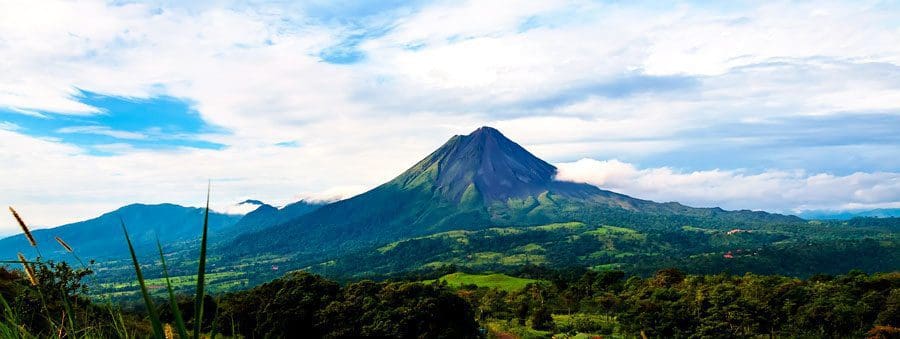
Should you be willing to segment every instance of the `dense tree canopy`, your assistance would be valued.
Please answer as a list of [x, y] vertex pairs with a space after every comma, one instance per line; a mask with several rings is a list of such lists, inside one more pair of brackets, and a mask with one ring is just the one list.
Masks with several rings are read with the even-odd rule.
[[632, 277], [626, 279], [621, 271], [587, 272], [577, 278], [565, 279], [530, 285], [522, 291], [507, 293], [484, 289], [475, 290], [481, 320], [517, 318], [519, 323], [529, 325], [535, 329], [548, 329], [546, 313], [580, 315], [569, 324], [557, 324], [555, 330], [559, 332], [612, 332], [601, 325], [585, 325], [591, 314], [605, 316], [624, 334], [635, 335], [642, 333], [652, 337], [745, 337], [757, 335], [833, 337], [860, 337], [871, 331], [890, 332], [899, 327], [900, 272], [870, 275], [857, 270], [840, 276], [818, 275], [806, 280], [788, 277], [750, 274], [740, 275], [687, 275], [675, 269], [665, 269], [648, 278]]
[[[900, 334], [900, 272], [869, 274], [856, 270], [840, 275], [817, 274], [807, 279], [772, 275], [743, 274], [690, 275], [676, 269], [663, 269], [648, 277], [630, 276], [621, 271], [571, 270], [558, 271], [538, 266], [525, 266], [516, 274], [536, 281], [513, 289], [479, 287], [471, 284], [451, 288], [442, 282], [364, 280], [343, 285], [309, 273], [295, 272], [247, 291], [206, 297], [203, 331], [250, 338], [289, 337], [299, 334], [309, 337], [336, 337], [369, 336], [405, 338], [462, 338], [513, 333], [524, 336], [548, 336], [555, 333], [619, 334], [628, 336], [673, 337], [856, 337], [893, 338]], [[127, 333], [139, 336], [149, 333], [143, 311], [127, 312], [102, 307], [98, 300], [87, 300], [82, 281], [90, 272], [55, 263], [41, 263], [35, 271], [37, 286], [23, 273], [0, 268], [0, 297], [10, 305], [0, 312], [0, 332], [5, 324], [20, 324], [24, 330], [38, 336], [60, 335], [49, 330], [70, 319], [79, 326], [92, 328], [93, 333], [111, 337], [121, 336], [123, 330], [109, 325], [109, 316], [128, 319], [118, 321]], [[187, 322], [194, 322], [191, 301], [178, 304]], [[163, 321], [172, 322], [170, 315], [161, 307]]]
[[478, 328], [471, 305], [444, 286], [415, 283], [362, 281], [350, 284], [342, 288], [335, 283], [307, 273], [292, 273], [285, 277], [244, 292], [233, 293], [225, 296], [219, 303], [220, 311], [219, 322], [221, 331], [227, 333], [233, 328], [240, 334], [249, 337], [284, 337], [300, 333], [313, 337], [373, 336], [405, 338], [454, 338], [477, 337]]

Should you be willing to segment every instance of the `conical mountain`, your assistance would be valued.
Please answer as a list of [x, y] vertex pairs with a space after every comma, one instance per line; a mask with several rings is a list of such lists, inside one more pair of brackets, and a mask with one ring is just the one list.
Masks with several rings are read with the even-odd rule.
[[451, 200], [460, 200], [467, 191], [475, 190], [487, 201], [503, 200], [509, 198], [538, 194], [546, 190], [556, 172], [556, 168], [533, 155], [517, 144], [507, 138], [494, 128], [483, 127], [466, 136], [455, 136], [440, 148], [394, 180], [407, 188], [423, 184], [434, 185], [436, 192]]
[[[673, 219], [690, 224], [693, 219], [734, 215], [720, 209], [694, 209], [675, 203], [660, 204], [603, 190], [592, 185], [555, 181], [556, 168], [535, 156], [493, 128], [481, 127], [470, 134], [453, 136], [445, 144], [394, 179], [363, 194], [324, 206], [310, 213], [259, 232], [242, 235], [229, 245], [229, 250], [237, 255], [270, 252], [300, 254], [333, 254], [411, 237], [451, 230], [474, 230], [500, 225], [533, 225], [550, 222], [571, 220], [599, 222], [628, 220], [666, 228]], [[751, 218], [767, 218], [770, 214], [750, 214]]]

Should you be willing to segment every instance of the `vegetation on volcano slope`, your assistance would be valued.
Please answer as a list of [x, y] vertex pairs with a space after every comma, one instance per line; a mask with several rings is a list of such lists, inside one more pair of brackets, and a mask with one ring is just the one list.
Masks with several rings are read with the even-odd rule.
[[900, 222], [889, 223], [879, 219], [859, 219], [845, 222], [810, 222], [788, 228], [764, 227], [738, 230], [689, 226], [668, 230], [647, 230], [574, 222], [522, 227], [497, 227], [480, 230], [457, 230], [394, 242], [373, 249], [361, 251], [321, 264], [310, 266], [311, 270], [345, 278], [402, 276], [410, 272], [428, 275], [450, 265], [474, 271], [511, 272], [524, 265], [536, 265], [556, 268], [575, 267], [591, 267], [595, 269], [623, 269], [631, 274], [648, 275], [664, 267], [676, 267], [692, 273], [711, 274], [722, 272], [750, 272], [804, 277], [819, 273], [835, 274], [853, 269], [861, 269], [868, 272], [900, 270]]
[[310, 263], [403, 239], [457, 230], [477, 231], [492, 227], [513, 227], [532, 226], [560, 222], [579, 221], [591, 225], [611, 225], [647, 232], [670, 231], [686, 225], [719, 230], [729, 230], [734, 228], [773, 229], [800, 227], [806, 223], [800, 218], [750, 211], [725, 211], [717, 208], [703, 209], [691, 208], [678, 204], [660, 204], [629, 198], [642, 204], [643, 210], [628, 210], [603, 199], [568, 197], [547, 191], [537, 196], [509, 200], [504, 203], [494, 202], [487, 206], [462, 201], [450, 201], [435, 196], [430, 187], [403, 187], [398, 183], [390, 182], [364, 194], [326, 206], [283, 225], [241, 235], [232, 242], [222, 245], [220, 251], [229, 258], [237, 259], [262, 253], [279, 255], [294, 254]]

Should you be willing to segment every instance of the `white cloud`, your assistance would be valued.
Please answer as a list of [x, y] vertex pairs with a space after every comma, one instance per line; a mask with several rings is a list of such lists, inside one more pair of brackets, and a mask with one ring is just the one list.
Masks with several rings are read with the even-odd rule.
[[868, 209], [900, 206], [900, 172], [857, 173], [841, 176], [824, 173], [808, 173], [804, 171], [771, 170], [753, 174], [742, 170], [679, 171], [671, 168], [641, 168], [615, 159], [602, 161], [591, 159], [582, 159], [575, 162], [555, 164], [559, 167], [558, 180], [588, 183], [606, 189], [641, 198], [664, 202], [675, 201], [694, 206], [707, 207], [722, 207], [728, 209], [748, 209], [787, 212], [799, 212], [805, 210], [823, 210]]
[[223, 208], [220, 212], [227, 214], [236, 215], [244, 215], [249, 213], [259, 208], [261, 205], [252, 201], [246, 200], [231, 205]]
[[[77, 147], [27, 136], [16, 131], [0, 129], [0, 149], [4, 149], [4, 166], [0, 167], [0, 185], [3, 189], [0, 203], [16, 207], [29, 222], [39, 228], [83, 220], [131, 203], [174, 203], [190, 206], [200, 206], [204, 202], [206, 181], [212, 179], [212, 209], [225, 212], [235, 202], [251, 197], [278, 206], [302, 199], [325, 200], [344, 198], [389, 180], [439, 146], [443, 140], [432, 143], [421, 143], [419, 135], [400, 133], [426, 121], [441, 121], [440, 116], [398, 120], [390, 119], [349, 121], [339, 124], [324, 123], [314, 128], [319, 133], [306, 135], [303, 146], [295, 147], [281, 147], [273, 145], [236, 145], [223, 150], [181, 149], [162, 151], [131, 149], [121, 144], [107, 145], [113, 156], [96, 157]], [[455, 127], [438, 125], [419, 129], [417, 133], [445, 136], [468, 131], [468, 127]], [[353, 133], [367, 140], [377, 140], [364, 145], [357, 145], [354, 140], [334, 140], [333, 135], [348, 135]], [[15, 232], [17, 228], [11, 218], [0, 218], [0, 235]], [[385, 128], [369, 129], [368, 135], [360, 133], [365, 125], [375, 125], [383, 123]], [[402, 126], [399, 130], [390, 126]]]
[[0, 122], [0, 130], [13, 131], [20, 129], [21, 128], [17, 125], [13, 123], [7, 122]]
[[[696, 136], [725, 125], [746, 122], [774, 123], [791, 116], [840, 116], [871, 112], [896, 116], [900, 110], [900, 44], [896, 44], [900, 12], [877, 2], [851, 3], [838, 2], [750, 4], [736, 10], [685, 4], [667, 7], [573, 1], [449, 2], [426, 4], [414, 11], [389, 11], [376, 17], [323, 22], [294, 6], [283, 4], [228, 6], [215, 2], [176, 4], [43, 1], [39, 2], [0, 2], [0, 109], [19, 113], [0, 113], [0, 150], [6, 162], [0, 169], [0, 201], [20, 208], [36, 225], [46, 226], [80, 220], [131, 202], [170, 202], [200, 205], [207, 179], [213, 179], [213, 201], [220, 210], [246, 196], [281, 205], [299, 197], [325, 199], [356, 193], [390, 179], [455, 134], [462, 134], [482, 125], [493, 125], [543, 158], [558, 162], [587, 157], [653, 159], [701, 144], [739, 142], [752, 147], [769, 135]], [[628, 186], [623, 178], [615, 182], [640, 197], [704, 204], [719, 203], [699, 187], [720, 187], [731, 181], [744, 193], [716, 188], [727, 207], [779, 209], [824, 206], [872, 206], [896, 203], [896, 180], [889, 172], [818, 177], [822, 169], [789, 167], [755, 174], [732, 170], [688, 172], [636, 169]], [[30, 137], [28, 128], [4, 122], [4, 114], [25, 114], [49, 119], [60, 113], [74, 117], [103, 113], [75, 99], [79, 89], [137, 99], [165, 95], [189, 101], [205, 120], [231, 133], [201, 135], [200, 139], [227, 145], [223, 150], [173, 149], [152, 151], [136, 149], [124, 142], [97, 146], [116, 155], [100, 158], [56, 139]], [[319, 53], [352, 35], [384, 28], [391, 27], [385, 34], [363, 39], [358, 48], [367, 56], [360, 63], [340, 66], [321, 61]], [[691, 81], [667, 90], [629, 89], [623, 78], [648, 76], [681, 77]], [[859, 143], [859, 153], [887, 162], [900, 157], [897, 144]], [[125, 141], [154, 133], [122, 132], [110, 127], [64, 131], [110, 135]], [[686, 181], [679, 196], [654, 190], [655, 177]], [[764, 188], [777, 181], [800, 192], [774, 200]], [[0, 235], [16, 230], [8, 219], [0, 222]], [[274, 147], [285, 140], [295, 140], [298, 147]], [[814, 198], [802, 198], [806, 189], [822, 194]], [[793, 164], [814, 163], [800, 156]]]

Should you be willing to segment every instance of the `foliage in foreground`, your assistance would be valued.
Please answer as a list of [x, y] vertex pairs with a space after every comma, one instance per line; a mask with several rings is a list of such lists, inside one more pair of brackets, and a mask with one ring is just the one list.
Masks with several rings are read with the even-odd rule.
[[123, 312], [111, 305], [93, 302], [86, 297], [86, 285], [81, 281], [93, 272], [86, 269], [73, 269], [64, 263], [44, 262], [35, 261], [30, 263], [35, 267], [35, 281], [39, 283], [34, 286], [24, 272], [0, 267], [0, 338], [44, 338], [48, 337], [87, 338], [114, 338], [143, 337], [149, 334], [149, 325], [140, 314]]

